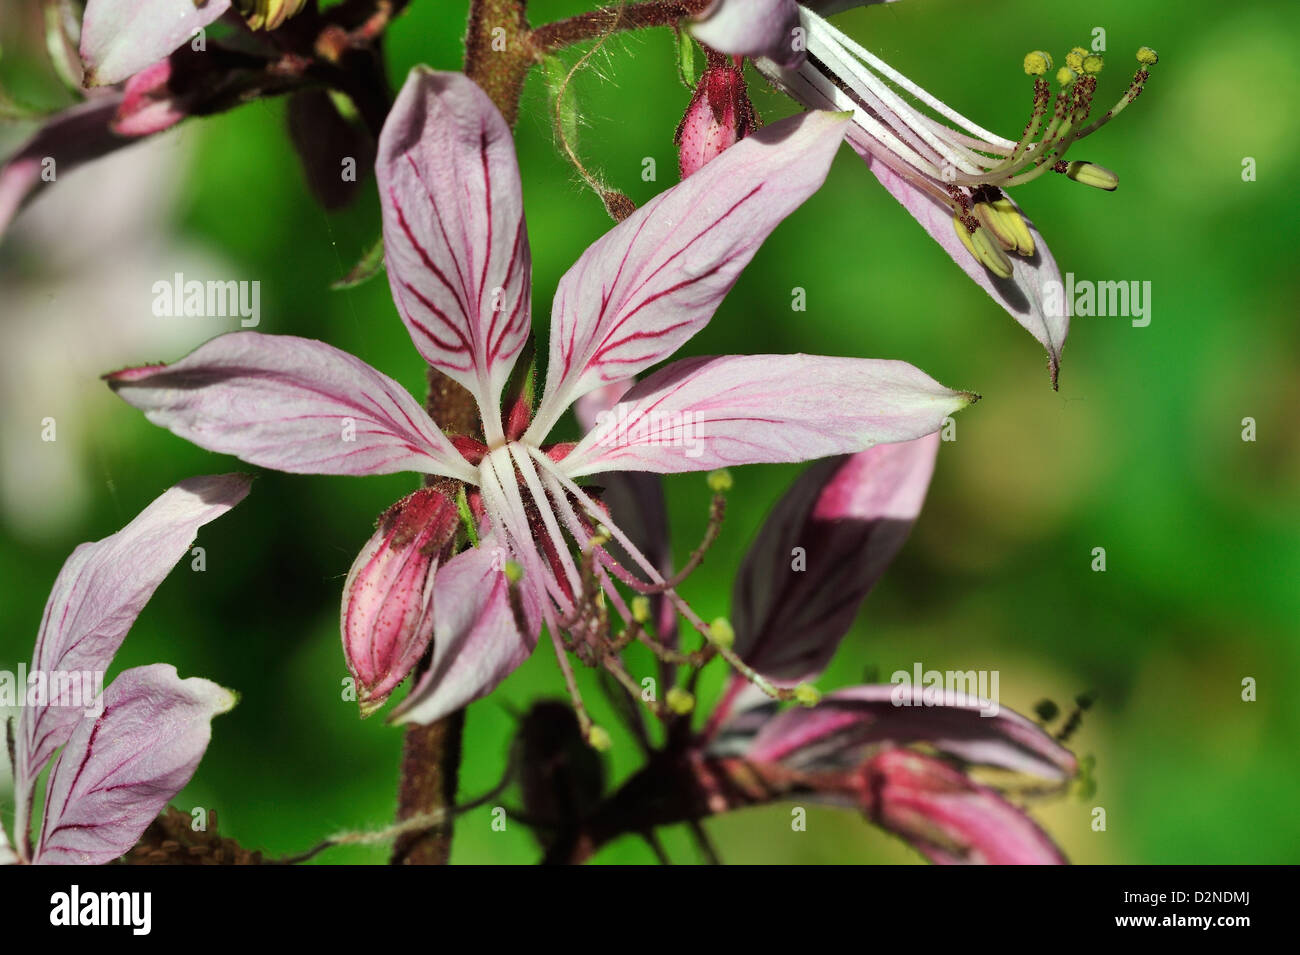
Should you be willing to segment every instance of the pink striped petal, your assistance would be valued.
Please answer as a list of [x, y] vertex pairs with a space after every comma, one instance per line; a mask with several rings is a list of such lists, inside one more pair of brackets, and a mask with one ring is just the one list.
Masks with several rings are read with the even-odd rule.
[[210, 740], [212, 718], [233, 708], [236, 695], [209, 681], [196, 678], [181, 680], [171, 665], [157, 664], [124, 671], [104, 692], [102, 714], [79, 722], [50, 774], [39, 842], [34, 860], [37, 864], [105, 864], [127, 853], [171, 798], [189, 782]]
[[597, 387], [629, 377], [669, 356], [706, 324], [768, 234], [821, 185], [846, 129], [844, 116], [814, 111], [766, 127], [736, 144], [684, 181], [656, 197], [593, 244], [561, 280], [553, 305], [547, 385], [529, 436], [539, 443], [571, 402]]
[[[229, 474], [186, 479], [162, 494], [123, 529], [103, 540], [80, 545], [66, 561], [50, 593], [33, 653], [32, 671], [50, 677], [56, 673], [99, 674], [101, 678], [133, 623], [161, 582], [189, 549], [199, 528], [230, 510], [247, 495], [251, 483], [247, 475]], [[18, 803], [16, 834], [21, 849], [28, 822], [26, 814], [35, 781], [54, 752], [67, 741], [86, 706], [25, 706], [19, 711], [15, 758], [15, 797]]]
[[1053, 842], [1024, 811], [1010, 804], [994, 790], [977, 784], [942, 761], [908, 750], [889, 750], [873, 758], [866, 767], [867, 789], [873, 797], [867, 813], [877, 824], [905, 839], [937, 864], [1050, 865], [1067, 864], [1067, 860]]
[[881, 745], [900, 746], [921, 742], [973, 765], [992, 766], [1058, 783], [1073, 777], [1078, 768], [1074, 755], [1033, 722], [1005, 707], [986, 707], [981, 701], [947, 690], [926, 706], [925, 688], [898, 684], [856, 686], [827, 695], [816, 707], [787, 709], [761, 727], [746, 754], [756, 760], [781, 763], [802, 769], [851, 765]]
[[382, 209], [386, 262], [393, 298], [417, 348], [427, 361], [468, 388], [477, 397], [489, 434], [500, 418], [500, 391], [530, 331], [531, 260], [514, 145], [508, 125], [484, 92], [464, 75], [418, 67], [411, 72], [382, 129], [376, 169]]
[[561, 463], [571, 477], [618, 469], [676, 473], [752, 463], [801, 461], [864, 450], [876, 444], [909, 440], [937, 431], [945, 417], [975, 401], [974, 395], [951, 391], [905, 362], [797, 355], [690, 358], [673, 363], [636, 385]]
[[412, 471], [476, 480], [475, 473], [405, 388], [361, 360], [321, 342], [296, 337], [237, 332], [217, 337], [174, 364], [137, 367], [105, 376], [113, 390], [129, 404], [145, 412], [149, 420], [206, 449], [237, 456], [249, 463], [292, 473], [364, 475]]
[[84, 163], [101, 157], [133, 141], [112, 133], [110, 125], [122, 100], [122, 94], [110, 93], [59, 112], [0, 165], [0, 238], [4, 235], [10, 223], [24, 204], [50, 183], [48, 172], [59, 178]]
[[863, 157], [872, 173], [969, 276], [997, 302], [1047, 350], [1050, 379], [1056, 388], [1062, 351], [1069, 327], [1068, 309], [1063, 306], [1062, 281], [1060, 271], [1043, 237], [1031, 221], [1024, 219], [1035, 242], [1034, 256], [1027, 258], [1014, 254], [1009, 256], [1013, 276], [1003, 280], [991, 273], [970, 254], [954, 231], [951, 210], [892, 171], [883, 163], [872, 159], [869, 152], [856, 141], [856, 129], [849, 134], [849, 142]]
[[[737, 654], [760, 673], [778, 683], [790, 685], [815, 678], [826, 666], [857, 614], [861, 604], [904, 543], [924, 501], [940, 443], [937, 432], [912, 441], [881, 445], [851, 456], [822, 461], [810, 468], [774, 508], [741, 566], [732, 598]], [[795, 563], [796, 548], [803, 560]]]
[[753, 57], [766, 56], [783, 66], [794, 67], [803, 61], [806, 47], [796, 42], [799, 23], [798, 7], [794, 0], [716, 0], [690, 28], [690, 32], [702, 43], [718, 52]]
[[230, 0], [208, 0], [200, 4], [192, 0], [88, 0], [83, 18], [80, 51], [86, 71], [84, 83], [87, 87], [118, 83], [163, 59], [190, 40], [198, 30], [214, 22], [230, 8]]
[[521, 586], [518, 590], [528, 632], [520, 633], [510, 606], [504, 563], [510, 557], [502, 533], [484, 535], [478, 547], [466, 551], [449, 560], [437, 573], [434, 586], [434, 634], [432, 662], [406, 699], [392, 712], [391, 722], [430, 724], [491, 692], [534, 651], [540, 631], [540, 609], [533, 586]]

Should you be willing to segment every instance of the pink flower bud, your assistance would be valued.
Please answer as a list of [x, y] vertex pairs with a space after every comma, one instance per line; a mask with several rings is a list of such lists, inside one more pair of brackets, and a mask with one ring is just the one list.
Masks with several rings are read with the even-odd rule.
[[757, 128], [756, 115], [748, 97], [743, 73], [730, 59], [711, 54], [710, 63], [700, 80], [675, 135], [674, 142], [679, 146], [679, 166], [683, 180]]
[[455, 506], [442, 492], [426, 487], [399, 501], [380, 518], [377, 529], [352, 566], [343, 591], [341, 630], [346, 663], [356, 682], [357, 697], [363, 718], [378, 709], [422, 657], [433, 636], [433, 598], [435, 573], [455, 535], [459, 518]]
[[112, 129], [118, 136], [139, 137], [156, 134], [173, 126], [186, 117], [187, 111], [179, 98], [174, 95], [170, 88], [173, 70], [171, 59], [165, 59], [128, 78], [125, 84], [123, 100], [113, 119]]

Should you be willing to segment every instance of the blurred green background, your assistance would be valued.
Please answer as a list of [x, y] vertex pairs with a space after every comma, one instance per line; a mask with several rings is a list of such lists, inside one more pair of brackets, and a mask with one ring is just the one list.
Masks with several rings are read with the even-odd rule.
[[[1142, 100], [1077, 152], [1120, 173], [1120, 190], [1106, 195], [1051, 175], [1014, 193], [1078, 279], [1151, 281], [1152, 323], [1140, 329], [1121, 318], [1076, 318], [1066, 347], [1059, 394], [1049, 388], [1042, 348], [960, 272], [844, 148], [825, 187], [774, 233], [708, 327], [681, 354], [798, 352], [907, 359], [950, 386], [978, 390], [985, 400], [958, 418], [956, 442], [944, 444], [925, 513], [819, 685], [827, 690], [900, 668], [999, 669], [1003, 704], [1026, 711], [1039, 699], [1099, 693], [1074, 744], [1096, 758], [1097, 793], [1036, 804], [1034, 813], [1077, 863], [1300, 862], [1297, 677], [1300, 670], [1300, 456], [1295, 189], [1299, 140], [1291, 99], [1300, 82], [1294, 3], [1100, 0], [1081, 6], [1022, 0], [915, 0], [844, 14], [837, 23], [903, 72], [987, 127], [1015, 135], [1028, 117], [1031, 89], [1020, 60], [1033, 47], [1061, 54], [1105, 28], [1109, 53], [1100, 101], [1120, 96], [1141, 43], [1162, 55]], [[353, 207], [328, 215], [310, 198], [277, 100], [185, 124], [154, 144], [73, 174], [24, 213], [0, 248], [0, 307], [4, 330], [0, 669], [28, 659], [49, 586], [74, 545], [112, 533], [167, 486], [186, 476], [244, 468], [171, 436], [111, 397], [95, 376], [122, 364], [173, 359], [235, 321], [153, 318], [151, 284], [177, 271], [179, 255], [224, 277], [262, 281], [262, 331], [317, 337], [355, 353], [422, 395], [423, 372], [381, 279], [348, 293], [327, 290], [379, 232], [372, 178]], [[241, 705], [215, 723], [213, 745], [177, 806], [217, 808], [222, 832], [274, 854], [301, 851], [336, 830], [379, 827], [392, 818], [401, 732], [342, 703], [337, 604], [343, 577], [378, 513], [415, 485], [411, 476], [352, 479], [261, 474], [245, 504], [201, 533], [207, 572], [179, 565], [141, 617], [117, 658], [117, 669], [162, 660], [240, 691]], [[677, 180], [672, 134], [689, 95], [677, 79], [669, 30], [613, 39], [574, 84], [586, 116], [583, 158], [639, 203]], [[517, 134], [534, 260], [535, 312], [544, 324], [558, 278], [610, 221], [553, 148], [540, 76], [531, 77]], [[791, 832], [788, 806], [773, 806], [707, 822], [727, 862], [911, 862], [919, 857], [848, 812], [812, 809], [807, 833]], [[564, 689], [546, 641], [528, 664], [468, 714], [461, 796], [476, 796], [498, 780], [518, 709]], [[729, 612], [731, 576], [767, 511], [800, 470], [766, 465], [739, 471], [723, 538], [683, 592], [705, 619]], [[415, 0], [387, 42], [393, 84], [415, 63], [458, 69], [466, 4]], [[50, 106], [60, 103], [28, 7], [5, 5], [0, 78], [9, 90]], [[457, 825], [454, 862], [533, 862], [539, 853], [522, 825], [494, 832], [485, 807]], [[684, 558], [705, 528], [708, 493], [699, 475], [667, 481], [678, 558]], [[651, 862], [646, 846], [631, 838], [604, 849], [600, 862]], [[585, 8], [573, 0], [532, 0], [535, 25]], [[631, 738], [618, 734], [609, 767], [617, 779], [638, 765]], [[753, 77], [755, 103], [768, 121], [792, 110]], [[333, 849], [320, 862], [382, 861], [382, 849]], [[677, 862], [698, 858], [684, 830], [664, 836]], [[596, 719], [613, 729], [616, 721], [587, 681]], [[39, 440], [44, 416], [57, 416], [58, 441]], [[807, 312], [790, 311], [793, 287], [807, 289]], [[1092, 807], [1107, 809], [1107, 831], [1091, 831]], [[657, 160], [658, 182], [642, 182], [643, 157]], [[1093, 547], [1106, 548], [1106, 572], [1091, 571]], [[1259, 181], [1243, 182], [1243, 158], [1256, 159]], [[1257, 702], [1240, 698], [1245, 677], [1258, 681]], [[1257, 422], [1257, 441], [1241, 440], [1245, 417]]]

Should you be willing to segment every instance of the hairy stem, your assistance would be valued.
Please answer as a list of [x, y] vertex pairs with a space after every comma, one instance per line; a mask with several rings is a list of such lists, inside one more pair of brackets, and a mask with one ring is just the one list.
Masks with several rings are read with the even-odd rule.
[[653, 27], [674, 25], [685, 18], [697, 15], [709, 6], [714, 0], [645, 0], [640, 2], [613, 5], [542, 26], [532, 32], [532, 44], [539, 54], [551, 53], [571, 45], [617, 32]]

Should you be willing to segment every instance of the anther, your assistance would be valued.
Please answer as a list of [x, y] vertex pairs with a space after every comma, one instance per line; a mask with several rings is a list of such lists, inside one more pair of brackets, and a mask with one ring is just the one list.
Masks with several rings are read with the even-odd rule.
[[815, 687], [807, 683], [800, 683], [794, 689], [794, 699], [801, 705], [809, 707], [816, 705], [821, 700], [821, 694]]
[[672, 687], [668, 691], [664, 700], [671, 711], [679, 715], [686, 715], [692, 712], [695, 706], [695, 696], [687, 691], [678, 687]]
[[1024, 62], [1024, 70], [1027, 75], [1042, 76], [1052, 68], [1052, 59], [1049, 53], [1042, 51], [1033, 51], [1025, 55]]
[[735, 637], [734, 630], [728, 619], [718, 616], [709, 626], [708, 638], [710, 642], [724, 649], [729, 649], [734, 645]]
[[1073, 161], [1066, 164], [1064, 173], [1069, 179], [1089, 186], [1107, 191], [1114, 191], [1118, 185], [1118, 177], [1116, 173], [1102, 166], [1084, 161]]

